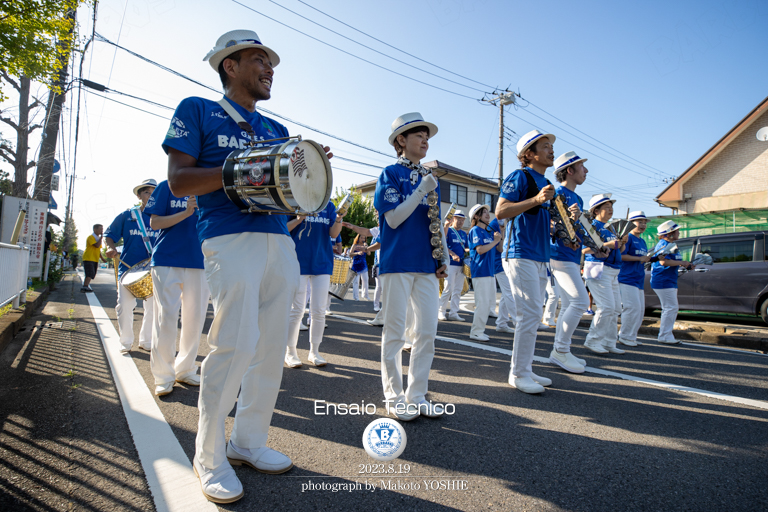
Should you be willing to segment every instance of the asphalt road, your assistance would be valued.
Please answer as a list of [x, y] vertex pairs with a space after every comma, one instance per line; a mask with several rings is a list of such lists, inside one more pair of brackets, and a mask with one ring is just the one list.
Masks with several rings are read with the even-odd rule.
[[[547, 363], [534, 362], [534, 373], [551, 378], [554, 384], [542, 395], [526, 395], [507, 385], [513, 334], [496, 333], [489, 319], [489, 344], [468, 343], [472, 313], [463, 312], [465, 322], [440, 322], [428, 399], [455, 404], [455, 414], [437, 419], [419, 418], [405, 425], [409, 442], [393, 469], [410, 472], [384, 475], [369, 473], [374, 462], [362, 449], [362, 432], [371, 421], [384, 415], [380, 375], [380, 329], [360, 322], [373, 317], [372, 302], [335, 301], [320, 350], [331, 364], [321, 369], [307, 365], [308, 333], [299, 334], [299, 355], [305, 363], [301, 369], [284, 369], [282, 385], [270, 431], [270, 446], [291, 456], [296, 468], [280, 476], [260, 474], [244, 466], [236, 469], [246, 491], [245, 498], [220, 510], [511, 510], [658, 511], [681, 510], [767, 510], [768, 502], [768, 356], [690, 344], [666, 346], [649, 339], [623, 356], [596, 356], [582, 347], [586, 331], [578, 330], [574, 339], [574, 354], [587, 359], [590, 368], [612, 372], [571, 375]], [[177, 384], [170, 395], [155, 399], [182, 448], [191, 460], [197, 426], [197, 388]], [[377, 403], [377, 415], [349, 416], [315, 415], [314, 400], [336, 403]], [[91, 286], [114, 323], [115, 289], [113, 277], [102, 271]], [[153, 389], [148, 353], [138, 350], [137, 342], [131, 354], [148, 387]], [[361, 481], [362, 489], [344, 492], [308, 489], [310, 484], [330, 485]], [[554, 331], [540, 332], [535, 356], [549, 358]], [[201, 362], [209, 350], [205, 338], [213, 313], [210, 307], [197, 360]], [[683, 390], [688, 388], [727, 395], [725, 399]], [[143, 309], [136, 308], [134, 327], [137, 339]], [[764, 408], [739, 403], [738, 398], [765, 402]], [[232, 426], [233, 412], [227, 420], [228, 434]], [[649, 379], [652, 384], [630, 379]]]

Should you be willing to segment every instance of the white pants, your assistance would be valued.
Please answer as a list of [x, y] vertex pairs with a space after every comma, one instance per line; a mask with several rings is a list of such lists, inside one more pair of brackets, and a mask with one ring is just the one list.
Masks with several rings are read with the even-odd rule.
[[[385, 398], [389, 400], [404, 398], [410, 403], [419, 403], [428, 391], [428, 379], [435, 350], [434, 345], [438, 322], [438, 281], [435, 274], [419, 273], [388, 273], [382, 275], [384, 324], [382, 334], [382, 381]], [[402, 349], [407, 341], [412, 342], [408, 378], [408, 389], [403, 392], [402, 357]], [[406, 340], [407, 312], [409, 299], [412, 303], [415, 317], [414, 336], [412, 340]]]
[[470, 335], [478, 336], [484, 333], [491, 308], [490, 305], [495, 303], [495, 279], [491, 276], [486, 277], [477, 277], [472, 279], [474, 290], [475, 307], [472, 326], [471, 325]]
[[356, 273], [353, 283], [353, 297], [355, 301], [359, 300], [359, 292], [360, 282], [362, 282], [362, 295], [365, 300], [369, 300], [368, 289], [368, 273], [367, 269], [362, 272]]
[[661, 303], [662, 311], [658, 339], [670, 341], [675, 339], [673, 332], [674, 325], [679, 308], [678, 305], [677, 288], [664, 288], [662, 289], [653, 289], [659, 298]]
[[459, 310], [461, 292], [464, 284], [463, 266], [449, 265], [447, 268], [447, 277], [445, 281], [445, 286], [440, 297], [439, 305], [440, 313], [441, 311], [444, 315], [449, 308], [452, 314], [458, 314]]
[[[152, 267], [152, 275], [154, 290], [155, 314], [150, 364], [156, 386], [173, 382], [177, 379], [182, 379], [197, 372], [195, 364], [202, 331], [206, 316], [210, 294], [203, 269], [197, 269], [161, 266]], [[179, 310], [181, 313], [181, 332], [179, 340], [179, 352], [176, 356], [176, 340], [178, 329]]]
[[559, 292], [561, 303], [561, 307], [557, 322], [554, 347], [557, 351], [563, 353], [570, 352], [572, 336], [589, 304], [588, 294], [580, 273], [580, 264], [556, 260], [550, 260], [550, 266], [556, 281], [556, 288]]
[[379, 278], [378, 273], [375, 279], [376, 284], [373, 297], [373, 304], [374, 308], [381, 308], [382, 289], [380, 277]]
[[301, 275], [298, 288], [293, 298], [293, 302], [290, 314], [290, 322], [288, 334], [288, 348], [296, 350], [301, 322], [307, 302], [307, 283], [310, 283], [310, 316], [311, 320], [309, 330], [310, 352], [317, 353], [323, 337], [325, 321], [328, 292], [330, 285], [330, 275], [325, 274], [315, 276]]
[[[133, 311], [137, 304], [137, 299], [121, 284], [119, 284], [116, 310], [117, 317], [120, 330], [120, 343], [125, 348], [130, 349], [134, 342], [133, 321]], [[143, 301], [144, 314], [139, 336], [139, 345], [146, 348], [150, 348], [152, 340], [152, 332], [154, 320], [154, 299], [150, 297], [149, 299]]]
[[644, 290], [635, 286], [619, 283], [622, 306], [621, 320], [621, 326], [619, 336], [620, 339], [634, 342], [635, 341], [644, 316], [645, 304]]
[[621, 299], [617, 277], [620, 270], [604, 265], [602, 274], [599, 279], [587, 279], [586, 283], [593, 296], [595, 313], [585, 343], [594, 344], [601, 344], [606, 347], [615, 347], [617, 339], [617, 326], [618, 316], [621, 311]]
[[[560, 297], [560, 289], [559, 291], [556, 280], [553, 286], [551, 278], [547, 280], [546, 289], [547, 299], [545, 304], [542, 322], [551, 325], [556, 325], [557, 308], [557, 304]], [[552, 260], [550, 260], [550, 269], [551, 265]]]
[[[509, 327], [509, 322], [512, 321], [514, 326], [514, 320], [516, 316], [516, 310], [515, 303], [510, 282], [505, 272], [500, 272], [495, 275], [496, 282], [498, 282], [501, 293], [501, 297], [499, 301], [498, 316], [496, 320], [496, 327]], [[493, 300], [495, 304], [495, 288]]]
[[515, 378], [531, 377], [532, 372], [532, 365], [538, 328], [541, 318], [542, 293], [546, 284], [547, 276], [546, 263], [530, 260], [514, 258], [505, 261], [505, 269], [511, 282], [517, 308], [517, 318], [514, 338], [513, 353], [511, 363], [512, 373]]
[[[226, 462], [225, 419], [238, 401], [231, 440], [236, 446], [253, 450], [266, 446], [269, 426], [280, 387], [288, 331], [290, 306], [298, 286], [300, 272], [293, 241], [287, 235], [260, 233], [238, 233], [206, 239], [202, 244], [206, 276], [212, 295], [214, 318], [207, 340], [211, 351], [202, 363], [199, 402], [200, 417], [196, 442], [196, 457], [205, 468], [214, 469]], [[248, 256], [247, 266], [243, 266], [244, 256]]]

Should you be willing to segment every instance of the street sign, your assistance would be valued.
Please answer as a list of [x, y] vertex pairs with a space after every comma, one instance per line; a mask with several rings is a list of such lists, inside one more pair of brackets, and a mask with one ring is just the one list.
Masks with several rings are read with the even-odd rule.
[[59, 181], [60, 177], [57, 175], [52, 175], [51, 180], [51, 191], [58, 191], [59, 189]]
[[60, 163], [56, 160], [54, 158], [54, 162], [52, 172], [54, 174], [59, 172], [61, 167]]
[[56, 210], [57, 208], [57, 204], [52, 195], [50, 195], [49, 198], [48, 209], [52, 210]]

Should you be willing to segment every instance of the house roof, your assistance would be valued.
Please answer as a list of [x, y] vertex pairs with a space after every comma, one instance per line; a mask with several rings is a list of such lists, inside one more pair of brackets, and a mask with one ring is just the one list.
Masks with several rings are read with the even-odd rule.
[[[452, 174], [464, 177], [468, 179], [490, 187], [498, 188], [498, 183], [494, 180], [488, 179], [467, 171], [449, 165], [437, 160], [423, 163], [423, 166], [432, 169], [446, 171]], [[359, 189], [364, 189], [375, 185], [378, 180], [371, 180], [355, 186]]]
[[719, 140], [703, 155], [697, 160], [682, 174], [658, 195], [655, 200], [664, 206], [668, 206], [664, 202], [679, 202], [683, 200], [683, 184], [690, 180], [693, 176], [715, 157], [737, 137], [743, 133], [748, 127], [764, 113], [768, 110], [768, 96]]

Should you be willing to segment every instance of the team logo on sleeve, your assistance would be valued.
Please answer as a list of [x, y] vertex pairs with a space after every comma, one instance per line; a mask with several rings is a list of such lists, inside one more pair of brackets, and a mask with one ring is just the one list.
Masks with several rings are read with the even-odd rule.
[[475, 232], [473, 235], [473, 243], [475, 244], [479, 243], [479, 238], [477, 234]]
[[506, 194], [509, 194], [515, 191], [515, 184], [510, 180], [505, 182], [504, 181], [502, 188], [502, 192]]
[[185, 129], [184, 123], [177, 117], [173, 117], [168, 130], [166, 134], [166, 138], [181, 138], [186, 137], [189, 133], [189, 131]]
[[390, 187], [385, 190], [384, 195], [384, 200], [390, 203], [396, 203], [399, 199], [400, 195], [398, 190], [394, 187]]
[[154, 196], [150, 196], [149, 201], [148, 199], [147, 206], [145, 207], [149, 208], [153, 207], [156, 201], [156, 200]]

